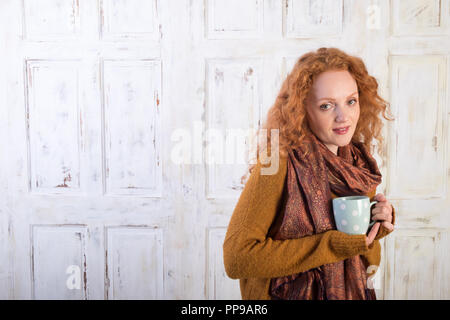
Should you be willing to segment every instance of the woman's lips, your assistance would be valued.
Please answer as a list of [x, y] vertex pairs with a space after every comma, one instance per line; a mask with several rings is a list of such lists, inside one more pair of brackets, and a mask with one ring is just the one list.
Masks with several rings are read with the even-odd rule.
[[344, 127], [344, 129], [333, 129], [334, 132], [341, 135], [346, 134], [348, 131], [350, 126], [346, 126], [348, 127]]

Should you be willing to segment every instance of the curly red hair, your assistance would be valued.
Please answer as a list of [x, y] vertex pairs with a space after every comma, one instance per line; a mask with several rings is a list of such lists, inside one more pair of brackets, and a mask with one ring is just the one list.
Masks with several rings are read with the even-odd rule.
[[[316, 51], [308, 52], [300, 57], [283, 83], [274, 103], [268, 112], [267, 117], [261, 128], [257, 129], [257, 136], [263, 128], [267, 130], [267, 147], [263, 149], [264, 145], [257, 139], [256, 153], [259, 159], [260, 152], [268, 148], [270, 153], [271, 129], [279, 129], [279, 157], [286, 157], [289, 148], [298, 148], [302, 143], [306, 131], [310, 130], [306, 118], [306, 99], [315, 79], [320, 73], [330, 70], [347, 70], [355, 79], [358, 88], [360, 108], [360, 115], [352, 141], [362, 142], [372, 153], [374, 146], [370, 144], [374, 138], [378, 141], [378, 148], [380, 155], [384, 155], [383, 145], [384, 141], [381, 132], [383, 124], [379, 116], [381, 112], [385, 120], [396, 120], [385, 116], [390, 104], [378, 95], [378, 84], [376, 79], [368, 74], [366, 67], [361, 58], [349, 55], [338, 48], [326, 48], [322, 47]], [[242, 183], [252, 171], [256, 164], [251, 164], [247, 173], [241, 178]]]

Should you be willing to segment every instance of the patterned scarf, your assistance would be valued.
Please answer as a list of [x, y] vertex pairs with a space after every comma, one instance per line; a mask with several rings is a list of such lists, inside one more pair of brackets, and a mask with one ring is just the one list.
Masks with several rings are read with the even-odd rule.
[[[290, 239], [299, 238], [336, 229], [332, 207], [332, 195], [337, 196], [366, 195], [381, 183], [381, 175], [376, 162], [367, 149], [362, 143], [352, 142], [345, 146], [338, 148], [338, 156], [329, 150], [316, 136], [309, 131], [306, 136], [306, 143], [299, 148], [290, 150], [288, 159], [285, 203], [270, 232], [274, 239]], [[376, 299], [374, 289], [367, 289], [367, 273], [359, 255], [345, 260], [325, 265], [300, 273], [271, 279], [270, 292], [272, 299], [305, 300], [365, 299], [369, 300]]]

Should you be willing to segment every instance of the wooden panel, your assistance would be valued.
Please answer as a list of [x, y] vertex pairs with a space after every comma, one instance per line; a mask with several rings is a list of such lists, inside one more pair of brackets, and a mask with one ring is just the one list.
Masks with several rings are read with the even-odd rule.
[[33, 0], [23, 0], [24, 30], [24, 37], [30, 40], [51, 40], [63, 38], [72, 38], [78, 36], [80, 29], [79, 0], [41, 0], [37, 1]]
[[[7, 156], [0, 158], [1, 217], [0, 240], [0, 298], [28, 299], [41, 296], [68, 295], [69, 299], [119, 299], [164, 297], [170, 299], [240, 298], [238, 281], [227, 278], [223, 268], [222, 245], [226, 227], [242, 187], [239, 179], [248, 166], [240, 163], [199, 166], [176, 163], [168, 157], [174, 149], [169, 138], [173, 131], [199, 122], [206, 128], [193, 133], [203, 139], [215, 128], [224, 139], [228, 130], [255, 128], [273, 103], [282, 81], [300, 55], [322, 46], [339, 48], [363, 58], [368, 68], [374, 70], [381, 88], [391, 89], [391, 97], [386, 97], [398, 111], [392, 132], [383, 132], [390, 148], [382, 165], [392, 165], [383, 176], [398, 215], [396, 231], [387, 237], [382, 257], [388, 261], [378, 272], [384, 284], [377, 292], [377, 298], [426, 297], [450, 298], [448, 245], [449, 212], [448, 181], [448, 132], [449, 65], [448, 61], [450, 0], [345, 1], [341, 0], [201, 0], [197, 1], [117, 0], [0, 0], [0, 61], [5, 77], [0, 77], [0, 99], [7, 108], [0, 108], [0, 145]], [[72, 290], [67, 288], [69, 262], [80, 267], [81, 278], [88, 279], [86, 289]], [[84, 240], [71, 239], [83, 226], [66, 226], [70, 223], [90, 223], [86, 235], [87, 277], [83, 276]], [[386, 67], [389, 54], [416, 56], [399, 58]], [[169, 196], [150, 200], [141, 197], [162, 197], [161, 175]], [[208, 144], [229, 154], [225, 145], [216, 140]], [[44, 225], [66, 230], [60, 233], [43, 231]], [[191, 150], [204, 147], [202, 141], [195, 140]], [[29, 226], [38, 224], [35, 241]], [[396, 151], [396, 138], [406, 146]], [[421, 275], [422, 259], [424, 268], [435, 268]], [[55, 197], [40, 195], [63, 192]], [[422, 232], [424, 226], [431, 228], [431, 232]], [[70, 177], [63, 171], [70, 166]], [[66, 93], [57, 87], [65, 84]], [[199, 159], [209, 153], [201, 151]], [[150, 266], [154, 262], [163, 266]]]
[[131, 1], [117, 0], [100, 0], [99, 4], [101, 23], [101, 36], [104, 40], [127, 39], [159, 39], [160, 36], [158, 18], [157, 5], [157, 0], [135, 0]]
[[[8, 265], [9, 251], [10, 249], [8, 245], [8, 237], [9, 219], [7, 214], [9, 213], [7, 209], [2, 206], [0, 209], [0, 256], [6, 258], [0, 260], [0, 278], [8, 273]], [[2, 198], [1, 200], [0, 198], [1, 204], [5, 203]], [[6, 194], [6, 188], [1, 192]]]
[[213, 228], [208, 230], [208, 241], [207, 250], [208, 254], [207, 267], [207, 295], [208, 299], [217, 300], [225, 300], [232, 299], [241, 300], [241, 295], [239, 285], [239, 281], [228, 278], [225, 271], [223, 260], [223, 244], [226, 232], [226, 228]]
[[283, 79], [285, 79], [289, 74], [292, 70], [299, 59], [299, 56], [295, 56], [297, 57], [284, 57], [283, 60], [284, 75]]
[[207, 37], [211, 39], [234, 38], [257, 38], [263, 36], [263, 21], [264, 13], [262, 0], [249, 0], [245, 1], [239, 0], [230, 0], [226, 1], [218, 0], [207, 0], [206, 3], [207, 9], [205, 19], [206, 17], [206, 23]]
[[437, 253], [439, 259], [437, 267], [439, 280], [438, 285], [435, 289], [440, 291], [439, 300], [450, 300], [450, 268], [448, 267], [450, 264], [450, 257], [448, 254], [450, 243], [450, 230], [448, 229], [439, 233], [438, 236], [439, 243]]
[[[4, 203], [6, 203], [3, 198], [0, 198], [0, 257], [2, 257], [0, 260], [0, 300], [6, 300], [10, 298], [11, 291], [9, 287], [9, 280], [10, 260], [11, 257], [10, 252], [11, 248], [9, 240], [9, 231], [10, 227], [8, 211], [4, 206]], [[2, 194], [0, 197], [4, 197], [6, 195], [7, 189], [3, 187], [0, 181], [0, 190], [2, 190]], [[0, 170], [0, 179], [3, 176]], [[2, 181], [6, 182], [6, 179]]]
[[390, 197], [408, 199], [419, 198], [442, 197], [446, 194], [447, 175], [445, 147], [447, 143], [447, 135], [443, 132], [446, 127], [447, 115], [445, 96], [447, 63], [444, 56], [390, 56], [391, 74], [391, 99], [393, 114], [396, 119], [391, 128], [390, 153], [392, 157], [388, 164], [387, 187]]
[[106, 228], [106, 278], [105, 299], [162, 299], [164, 294], [163, 290], [164, 280], [163, 263], [164, 259], [163, 252], [163, 234], [162, 230], [158, 228], [138, 227], [110, 227]]
[[443, 271], [440, 267], [440, 259], [445, 258], [440, 256], [441, 250], [441, 234], [439, 230], [425, 229], [415, 229], [413, 230], [399, 229], [387, 238], [388, 265], [387, 276], [387, 299], [440, 299], [440, 290], [436, 290], [443, 282], [448, 280], [442, 278]]
[[342, 31], [343, 9], [343, 0], [317, 0], [313, 1], [293, 0], [286, 0], [285, 17], [285, 35], [289, 38], [305, 38], [323, 36], [332, 36], [339, 35]]
[[449, 6], [449, 1], [435, 0], [400, 0], [396, 1], [391, 1], [391, 7], [392, 13], [391, 17], [392, 31], [394, 35], [417, 35], [438, 34], [442, 34], [448, 31], [448, 16], [447, 14]]
[[246, 167], [245, 162], [250, 152], [248, 147], [247, 138], [259, 126], [261, 105], [260, 78], [262, 60], [257, 60], [224, 59], [222, 60], [208, 60], [206, 82], [207, 87], [206, 108], [207, 119], [205, 136], [207, 141], [205, 153], [205, 159], [207, 174], [207, 198], [226, 197], [236, 197], [243, 187], [239, 179], [244, 174]]
[[86, 227], [82, 226], [71, 226], [57, 225], [53, 226], [37, 225], [33, 225], [31, 237], [32, 245], [31, 253], [32, 275], [32, 298], [37, 299], [62, 299], [67, 300], [72, 299], [76, 300], [83, 299], [88, 299], [88, 288], [87, 263], [85, 249]]
[[106, 193], [111, 194], [142, 195], [140, 196], [160, 197], [162, 190], [162, 165], [160, 159], [160, 132], [161, 62], [156, 60], [122, 61], [105, 60], [103, 66], [104, 120]]
[[80, 188], [80, 129], [82, 118], [79, 102], [79, 63], [75, 61], [56, 61], [26, 60], [27, 116], [30, 177], [30, 189], [35, 192], [64, 193], [77, 192]]

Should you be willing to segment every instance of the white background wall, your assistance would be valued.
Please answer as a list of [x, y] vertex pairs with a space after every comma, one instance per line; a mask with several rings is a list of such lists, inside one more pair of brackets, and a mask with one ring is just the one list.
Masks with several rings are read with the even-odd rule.
[[[377, 294], [379, 299], [450, 299], [449, 250], [449, 229], [450, 225], [448, 137], [449, 98], [450, 10], [449, 0], [327, 0], [226, 0], [1, 0], [0, 5], [0, 66], [1, 70], [0, 129], [0, 297], [7, 299], [159, 299], [207, 299], [240, 298], [238, 282], [225, 277], [222, 258], [222, 243], [228, 222], [242, 188], [239, 179], [247, 166], [240, 164], [206, 164], [209, 149], [221, 147], [220, 140], [206, 140], [206, 130], [217, 129], [224, 135], [228, 129], [255, 129], [264, 119], [287, 73], [300, 55], [321, 46], [336, 47], [363, 58], [371, 74], [378, 79], [382, 96], [391, 102], [396, 121], [385, 128], [387, 158], [378, 160], [384, 179], [379, 188], [397, 208], [397, 230], [383, 241], [382, 263]], [[172, 160], [181, 142], [189, 139], [192, 163], [178, 163]]]

